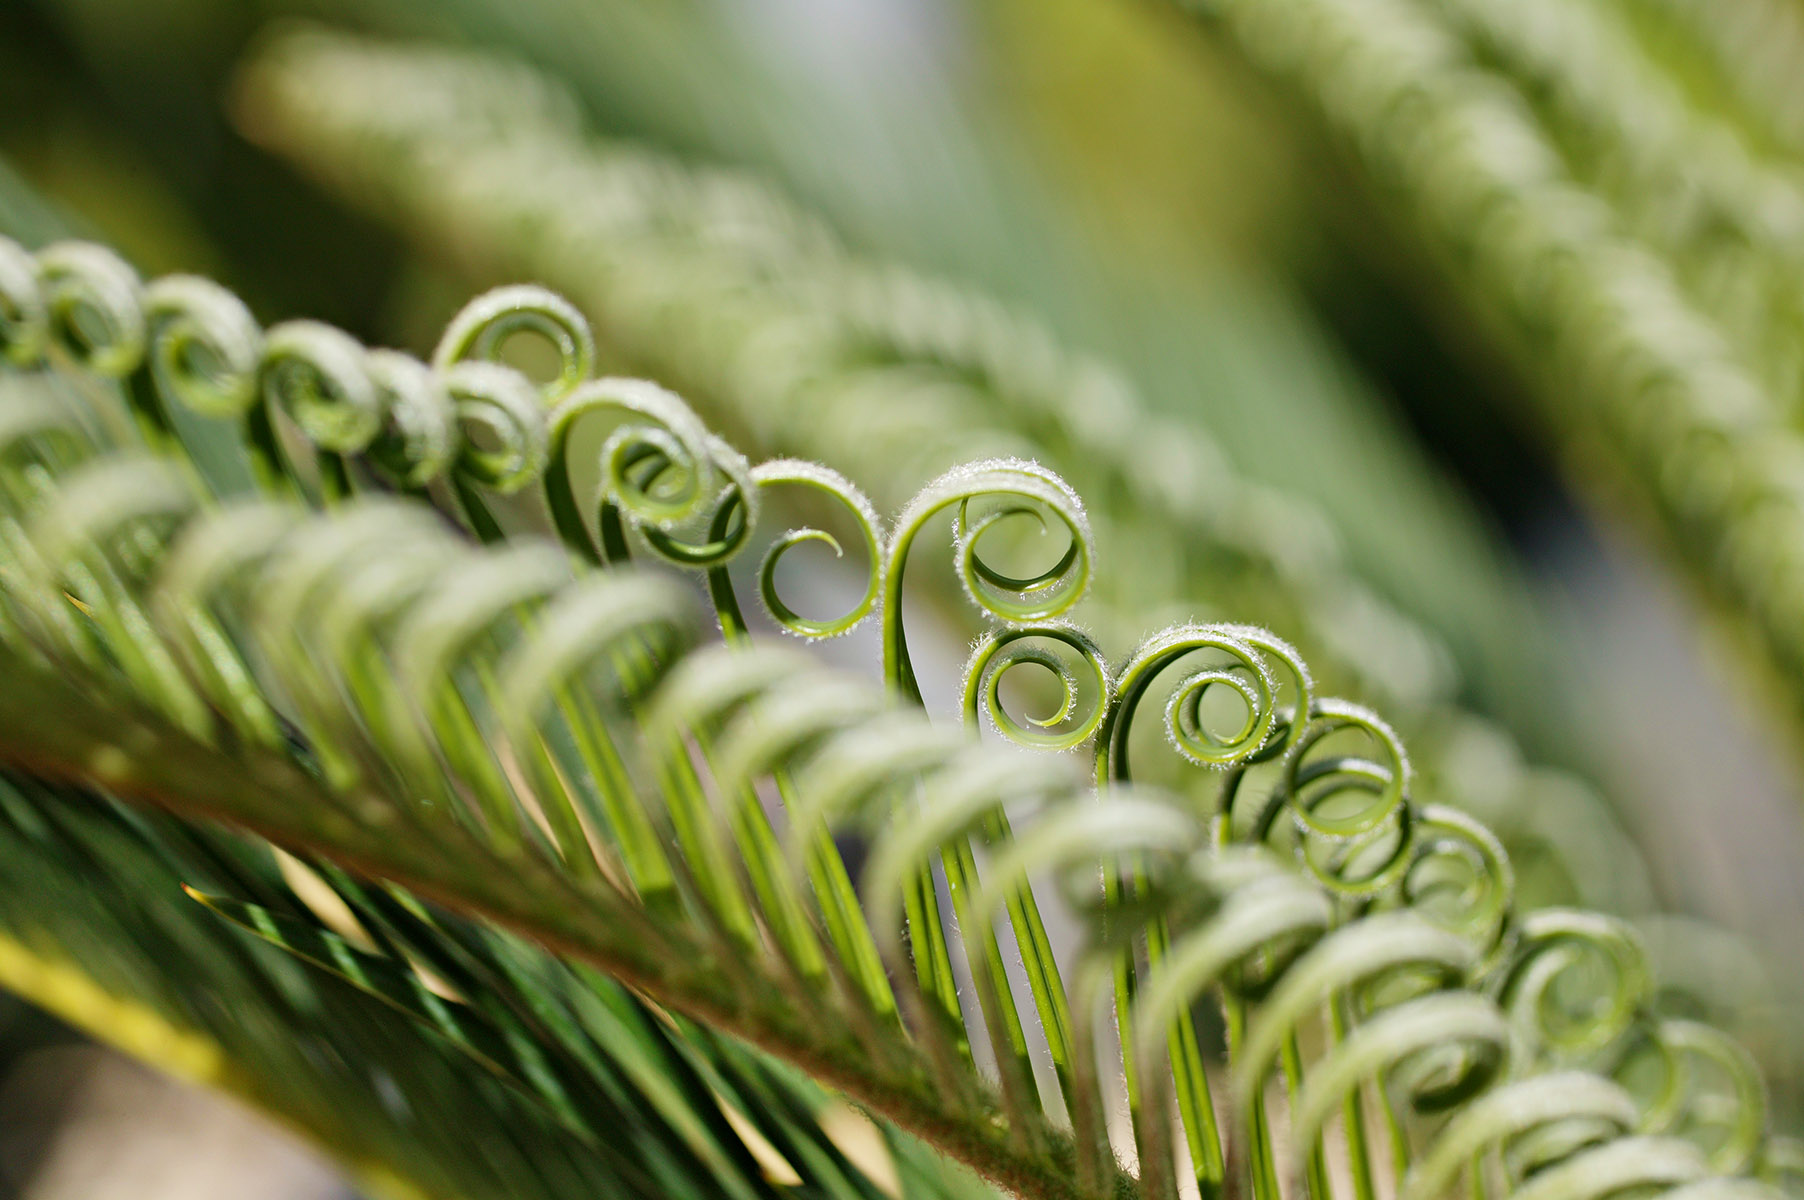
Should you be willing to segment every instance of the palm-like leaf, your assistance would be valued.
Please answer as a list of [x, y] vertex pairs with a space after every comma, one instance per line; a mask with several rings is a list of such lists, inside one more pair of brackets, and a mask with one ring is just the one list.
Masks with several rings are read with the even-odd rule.
[[[1471, 818], [1413, 800], [1410, 766], [1396, 735], [1368, 710], [1322, 696], [1294, 649], [1261, 630], [1230, 624], [1178, 626], [1148, 638], [1118, 669], [1060, 615], [1082, 597], [1094, 552], [1086, 513], [1062, 480], [1018, 459], [977, 462], [930, 483], [884, 534], [859, 492], [824, 468], [782, 462], [750, 467], [662, 388], [590, 376], [593, 346], [575, 309], [538, 289], [507, 288], [474, 301], [451, 325], [431, 367], [305, 322], [260, 331], [231, 295], [198, 280], [138, 281], [100, 247], [62, 244], [30, 256], [8, 245], [10, 394], [0, 414], [0, 535], [6, 543], [0, 757], [193, 817], [218, 818], [507, 929], [792, 1061], [1017, 1192], [1030, 1195], [1174, 1194], [1182, 1163], [1208, 1191], [1247, 1186], [1271, 1200], [1291, 1170], [1316, 1195], [1332, 1192], [1326, 1123], [1341, 1120], [1355, 1195], [1386, 1174], [1411, 1195], [1439, 1193], [1465, 1163], [1561, 1198], [1776, 1170], [1753, 1065], [1720, 1033], [1658, 1018], [1635, 939], [1610, 919], [1562, 910], [1516, 915], [1503, 848]], [[336, 886], [386, 959], [240, 895], [216, 907], [379, 997], [570, 1133], [610, 1112], [597, 1027], [571, 1024], [595, 999], [581, 971], [344, 876]], [[777, 623], [816, 636], [878, 613], [889, 693], [748, 639], [728, 561], [752, 542], [771, 491], [799, 486], [829, 495], [871, 551], [865, 595], [841, 621], [806, 622], [781, 599], [776, 564], [819, 530], [779, 534], [756, 576]], [[965, 707], [1050, 750], [1091, 746], [1096, 788], [1054, 754], [1024, 758], [915, 713], [901, 590], [910, 549], [938, 516], [956, 522], [955, 560], [971, 597], [995, 624], [974, 650]], [[175, 408], [198, 409], [234, 435], [266, 496], [220, 504], [185, 452]], [[635, 552], [704, 571], [728, 644], [703, 648], [676, 584], [622, 567]], [[999, 680], [1024, 665], [1053, 673], [1066, 701], [1044, 725], [1011, 716]], [[1196, 804], [1127, 784], [1167, 736], [1195, 767]], [[1003, 568], [996, 543], [1026, 515], [1061, 544], [1046, 569]], [[563, 544], [509, 536], [499, 495], [532, 484]], [[525, 329], [557, 346], [560, 367], [538, 384], [492, 361]], [[568, 459], [579, 422], [601, 421], [599, 501], [578, 501]], [[1049, 879], [1089, 931], [1061, 962], [1045, 932]], [[1232, 1082], [1213, 1082], [1197, 1002], [1221, 1002]], [[1651, 1060], [1677, 1069], [1640, 1101], [1596, 1075], [1543, 1077], [1581, 1064], [1631, 1080]], [[864, 831], [872, 848], [855, 896], [832, 827]], [[1131, 1130], [1111, 1135], [1105, 1085], [1111, 1062], [1125, 1066]], [[124, 409], [151, 455], [110, 453], [98, 428]], [[470, 991], [468, 1012], [448, 1009], [420, 969]], [[1239, 725], [1224, 732], [1206, 703], [1223, 692], [1239, 698]], [[1138, 1154], [1137, 1179], [1116, 1162], [1115, 1139]], [[654, 1124], [631, 1142], [648, 1155], [662, 1136]], [[1110, 1004], [1120, 1046], [1098, 1045]], [[645, 1013], [616, 991], [616, 1022]], [[1289, 1110], [1290, 1136], [1274, 1133], [1273, 1104]], [[1173, 1152], [1172, 1098], [1189, 1155]], [[388, 485], [416, 499], [359, 497]], [[1389, 1131], [1386, 1163], [1367, 1123]]]

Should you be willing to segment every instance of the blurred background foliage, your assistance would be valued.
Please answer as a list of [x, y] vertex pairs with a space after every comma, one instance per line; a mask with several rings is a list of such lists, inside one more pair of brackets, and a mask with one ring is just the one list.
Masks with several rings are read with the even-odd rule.
[[[955, 451], [1026, 446], [1072, 480], [1102, 513], [1110, 629], [1141, 630], [1174, 615], [1258, 621], [1295, 640], [1343, 693], [1387, 704], [1425, 753], [1427, 784], [1500, 825], [1523, 871], [1525, 902], [1586, 901], [1641, 918], [1675, 991], [1733, 1025], [1767, 1060], [1782, 1107], [1797, 1102], [1799, 1046], [1783, 1017], [1804, 994], [1804, 951], [1790, 931], [1804, 907], [1796, 721], [1768, 664], [1740, 672], [1741, 621], [1667, 566], [1686, 563], [1609, 481], [1568, 491], [1592, 461], [1532, 417], [1547, 388], [1432, 258], [1433, 243], [1296, 80], [1260, 61], [1254, 36], [1145, 0], [259, 0], [11, 0], [0, 22], [0, 231], [33, 245], [70, 230], [113, 243], [144, 272], [198, 271], [231, 286], [265, 323], [303, 314], [340, 324], [364, 340], [422, 348], [474, 285], [541, 277], [591, 309], [613, 362], [663, 377], [758, 453], [816, 455], [860, 478], [891, 510], [944, 462], [898, 455], [871, 429], [938, 420]], [[1701, 50], [1678, 0], [1570, 0], [1569, 9], [1628, 23], [1646, 60], [1679, 81], [1679, 103], [1758, 127], [1760, 150], [1796, 176], [1797, 131], [1771, 97], [1788, 76], [1781, 38], [1744, 77]], [[1518, 56], [1495, 30], [1480, 54], [1557, 128], [1583, 182], [1635, 212], [1681, 203], [1688, 181], [1630, 172], [1560, 120], [1562, 67]], [[592, 202], [525, 173], [470, 186], [459, 169], [524, 142], [583, 181], [584, 164], [653, 180], [587, 259], [541, 233]], [[855, 335], [881, 345], [834, 366], [837, 386], [772, 399], [732, 372], [751, 312], [815, 330], [824, 356]], [[965, 360], [897, 315], [911, 288], [984, 329]], [[898, 282], [869, 315], [849, 317], [859, 281]], [[1115, 389], [1093, 410], [1072, 378], [1094, 368]], [[1400, 5], [1481, 28], [1473, 5]], [[730, 238], [770, 239], [762, 259]]]

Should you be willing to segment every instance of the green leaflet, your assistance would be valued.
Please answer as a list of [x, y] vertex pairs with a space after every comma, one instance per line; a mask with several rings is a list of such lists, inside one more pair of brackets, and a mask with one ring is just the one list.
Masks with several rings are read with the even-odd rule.
[[[1320, 695], [1293, 649], [1247, 625], [1189, 625], [1154, 634], [1089, 697], [1056, 646], [1090, 659], [1093, 644], [1061, 619], [1089, 582], [1092, 536], [1074, 492], [1039, 466], [1007, 460], [976, 463], [930, 484], [888, 533], [869, 521], [889, 694], [747, 637], [724, 565], [754, 541], [763, 478], [661, 388], [564, 370], [538, 385], [491, 361], [509, 327], [570, 312], [535, 289], [477, 300], [408, 397], [390, 396], [356, 344], [320, 328], [268, 330], [250, 356], [167, 353], [117, 261], [90, 245], [26, 254], [9, 340], [26, 362], [0, 404], [0, 661], [19, 685], [0, 695], [0, 756], [197, 816], [220, 818], [535, 939], [572, 963], [605, 969], [665, 1006], [774, 1051], [1021, 1195], [1173, 1195], [1186, 1168], [1209, 1193], [1246, 1187], [1265, 1200], [1294, 1172], [1314, 1195], [1333, 1191], [1324, 1122], [1345, 1120], [1358, 1195], [1420, 1154], [1445, 1179], [1441, 1140], [1455, 1134], [1476, 1188], [1522, 1183], [1564, 1195], [1645, 1165], [1664, 1182], [1780, 1172], [1754, 1067], [1722, 1034], [1658, 1016], [1637, 942], [1616, 921], [1586, 913], [1514, 913], [1508, 865], [1496, 840], [1471, 820], [1415, 801], [1410, 763], [1390, 726], [1361, 707]], [[378, 994], [567, 1127], [605, 1115], [604, 1031], [638, 1016], [544, 1006], [549, 977], [520, 972], [505, 939], [451, 935], [420, 906], [342, 875], [334, 886], [388, 954], [382, 959], [237, 906], [254, 925]], [[1063, 681], [1052, 744], [1090, 745], [1097, 787], [1052, 754], [1025, 759], [918, 713], [898, 597], [912, 541], [934, 514], [955, 522], [955, 566], [996, 629], [976, 647], [965, 708], [975, 715], [996, 670], [1033, 666]], [[121, 376], [145, 442], [168, 447], [166, 412], [196, 394], [240, 397], [225, 418], [250, 456], [268, 453], [264, 498], [220, 504], [182, 459], [107, 449], [77, 408], [50, 402], [42, 373]], [[1630, 1086], [1633, 1132], [1597, 1104], [1469, 1107], [1515, 1082], [1579, 1067]], [[427, 502], [362, 495], [420, 465], [367, 451], [436, 413], [440, 428], [488, 431], [443, 455]], [[570, 413], [611, 416], [590, 505], [547, 469], [553, 429]], [[704, 573], [728, 640], [703, 648], [680, 586], [617, 561], [637, 553]], [[1231, 1121], [1213, 1125], [1202, 1002], [1223, 1006]], [[497, 498], [537, 485], [562, 544], [506, 533]], [[1127, 1064], [1137, 1179], [1118, 1162], [1103, 1079]], [[1187, 799], [1127, 782], [1168, 739], [1192, 771]], [[999, 534], [1022, 525], [1054, 533], [1049, 565], [1023, 570], [996, 557]], [[1034, 914], [1056, 894], [1086, 932], [1060, 964]], [[656, 1147], [695, 1136], [682, 1120], [629, 1139], [655, 1173], [694, 1165]], [[855, 898], [830, 830], [864, 832], [872, 847]], [[461, 1012], [396, 964], [415, 957], [472, 1000]], [[666, 1063], [670, 1079], [721, 1077], [725, 1056]], [[1204, 708], [1211, 694], [1237, 697], [1245, 719], [1229, 733]], [[1177, 1156], [1165, 1098], [1175, 1082], [1185, 1142], [1204, 1154]], [[812, 475], [856, 516], [872, 511], [843, 479]], [[1016, 1004], [1004, 918], [1035, 1004]], [[1050, 1045], [1055, 1081], [1034, 1078], [1029, 1035]], [[197, 282], [175, 292], [206, 313], [230, 308]], [[977, 1004], [968, 1014], [951, 965], [962, 946]], [[974, 1068], [979, 1030], [995, 1052], [995, 1077]], [[1111, 1003], [1122, 1045], [1097, 1044]], [[1273, 1105], [1290, 1107], [1293, 1137], [1277, 1136]], [[54, 291], [36, 291], [44, 260], [56, 266]], [[1390, 1141], [1382, 1168], [1369, 1128]], [[1442, 1130], [1440, 1114], [1481, 1114]], [[586, 343], [565, 337], [566, 367]]]
[[[652, 1138], [617, 1139], [601, 1152], [591, 1132], [570, 1129], [518, 1088], [505, 1089], [402, 1016], [321, 975], [300, 973], [282, 954], [261, 951], [238, 931], [181, 895], [178, 880], [202, 878], [285, 907], [282, 928], [327, 936], [281, 881], [266, 851], [244, 839], [154, 813], [139, 813], [86, 793], [9, 776], [0, 790], [0, 867], [6, 898], [1, 916], [10, 935], [39, 950], [46, 967], [18, 975], [9, 950], [7, 984], [154, 1064], [234, 1092], [331, 1148], [371, 1195], [575, 1196], [603, 1186], [618, 1194], [652, 1197], [758, 1193], [763, 1174], [753, 1165], [671, 1153]], [[820, 1195], [874, 1195], [867, 1182], [849, 1171], [835, 1188], [816, 1182]], [[780, 1079], [762, 1084], [794, 1107], [810, 1104], [809, 1092]], [[768, 1074], [742, 1055], [723, 1064], [728, 1079], [762, 1079]], [[715, 1098], [676, 1094], [666, 1108], [719, 1112]]]
[[[434, 952], [433, 962], [450, 967], [445, 952], [450, 945], [488, 970], [453, 970], [453, 975], [489, 1012], [437, 992], [405, 961], [361, 951], [334, 932], [307, 922], [285, 919], [259, 906], [191, 891], [190, 895], [230, 921], [354, 986], [421, 1024], [535, 1104], [605, 1160], [618, 1160], [624, 1184], [648, 1196], [693, 1191], [742, 1196], [772, 1195], [759, 1165], [721, 1115], [708, 1085], [670, 1035], [640, 1003], [603, 983], [588, 998], [615, 1011], [615, 1038], [599, 1042], [555, 990], [556, 982], [533, 978], [530, 958], [511, 963], [474, 934], [458, 939], [398, 901], [359, 894], [365, 916], [380, 913], [370, 924], [400, 922], [410, 933], [406, 943]], [[838, 1195], [859, 1187], [867, 1196], [878, 1194], [825, 1139], [819, 1139], [811, 1155], [828, 1160]], [[762, 1125], [782, 1121], [777, 1114], [756, 1113]], [[647, 1171], [645, 1162], [663, 1166], [663, 1179]], [[821, 1187], [819, 1179], [803, 1178], [804, 1191]], [[528, 1003], [517, 1008], [502, 1002], [516, 995]], [[712, 1069], [733, 1070], [730, 1059]], [[802, 1160], [812, 1176], [817, 1163]]]

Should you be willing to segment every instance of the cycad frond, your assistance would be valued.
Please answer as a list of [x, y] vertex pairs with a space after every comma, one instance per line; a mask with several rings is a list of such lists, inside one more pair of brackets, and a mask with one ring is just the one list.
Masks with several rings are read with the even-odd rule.
[[[1777, 1170], [1755, 1067], [1723, 1034], [1657, 1016], [1639, 944], [1613, 919], [1561, 909], [1517, 914], [1503, 848], [1472, 818], [1414, 799], [1410, 764], [1394, 731], [1367, 709], [1322, 695], [1294, 649], [1249, 625], [1188, 623], [1151, 636], [1118, 667], [1061, 616], [1082, 598], [1096, 550], [1076, 493], [1038, 465], [1004, 458], [958, 468], [928, 485], [885, 532], [856, 488], [822, 467], [747, 463], [660, 387], [591, 376], [592, 342], [572, 307], [534, 288], [481, 296], [452, 325], [431, 367], [306, 323], [259, 330], [230, 295], [196, 280], [137, 281], [99, 247], [63, 245], [30, 256], [13, 248], [10, 393], [0, 414], [0, 536], [5, 546], [0, 757], [191, 816], [219, 818], [503, 927], [789, 1060], [1022, 1195], [1172, 1197], [1185, 1169], [1206, 1192], [1335, 1194], [1331, 1162], [1366, 1196], [1381, 1177], [1412, 1196], [1438, 1194], [1470, 1163], [1475, 1188], [1503, 1182], [1562, 1200], [1648, 1186], [1759, 1189], [1746, 1175]], [[229, 896], [218, 907], [375, 993], [566, 1127], [592, 1117], [594, 1069], [540, 1001], [549, 977], [510, 968], [509, 940], [435, 932], [425, 911], [344, 878], [339, 890], [389, 957], [385, 964]], [[800, 485], [829, 495], [871, 552], [863, 597], [844, 620], [805, 621], [780, 599], [776, 562], [821, 530], [779, 532], [755, 576], [778, 625], [814, 637], [877, 613], [888, 691], [749, 638], [728, 562], [754, 543], [769, 491]], [[1027, 757], [921, 715], [900, 602], [910, 551], [936, 516], [953, 520], [956, 572], [993, 627], [974, 649], [964, 708], [1047, 750], [1090, 748], [1094, 782], [1053, 752]], [[235, 433], [266, 495], [221, 503], [184, 453], [174, 407], [202, 407]], [[703, 647], [680, 586], [624, 566], [636, 553], [704, 572], [726, 643]], [[1043, 722], [1010, 716], [999, 679], [1026, 665], [1053, 675], [1061, 702]], [[539, 384], [494, 361], [522, 330], [551, 340], [560, 364]], [[1189, 800], [1128, 782], [1168, 740], [1188, 769]], [[578, 423], [600, 420], [599, 492], [584, 503], [569, 472]], [[466, 1015], [442, 1009], [413, 956], [451, 986], [481, 968], [497, 982]], [[107, 378], [116, 379], [149, 455], [106, 449]], [[502, 498], [537, 483], [560, 543], [505, 531], [522, 518]], [[1051, 565], [1019, 568], [995, 553], [1024, 519], [1055, 542]], [[1085, 936], [1060, 962], [1041, 915], [1056, 894], [1075, 912]], [[1230, 1077], [1212, 1082], [1203, 1001], [1222, 1005]], [[1124, 1068], [1130, 1129], [1110, 1130], [1107, 1079]], [[869, 838], [856, 892], [832, 829]], [[1651, 1063], [1669, 1068], [1637, 1097], [1606, 1078], [1636, 1084]], [[93, 392], [92, 403], [57, 403], [52, 380]]]

